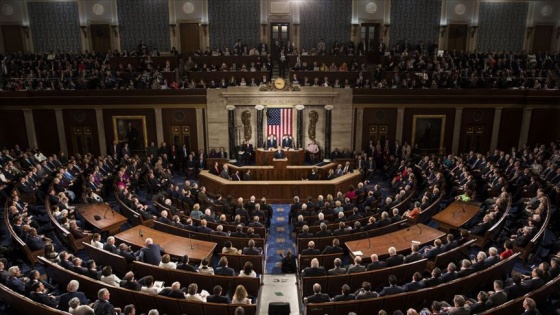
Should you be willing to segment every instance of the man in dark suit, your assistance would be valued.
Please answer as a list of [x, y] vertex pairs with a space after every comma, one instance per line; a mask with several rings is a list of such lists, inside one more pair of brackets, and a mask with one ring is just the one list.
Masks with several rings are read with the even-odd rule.
[[104, 244], [103, 249], [110, 252], [114, 254], [118, 254], [118, 249], [115, 244], [115, 239], [112, 235], [107, 238], [107, 242]]
[[533, 291], [543, 286], [544, 284], [543, 276], [543, 272], [541, 269], [535, 268], [534, 268], [531, 273], [531, 277], [530, 279], [526, 279], [522, 282], [522, 286], [524, 287], [527, 292]]
[[508, 299], [512, 300], [522, 296], [527, 293], [527, 288], [522, 285], [522, 279], [520, 275], [516, 274], [515, 273], [512, 277], [513, 284], [504, 288], [505, 293], [506, 292]]
[[350, 287], [346, 284], [345, 283], [342, 287], [342, 294], [338, 295], [337, 295], [333, 298], [333, 302], [344, 301], [348, 301], [357, 299], [355, 295], [351, 293], [351, 291]]
[[243, 155], [243, 157], [245, 164], [250, 163], [253, 159], [254, 154], [254, 150], [253, 145], [248, 142], [250, 141], [245, 141], [242, 147]]
[[435, 267], [432, 271], [431, 276], [430, 278], [427, 278], [423, 280], [424, 286], [427, 287], [432, 287], [438, 285], [442, 283], [441, 277], [441, 270], [439, 267]]
[[98, 300], [96, 300], [93, 306], [94, 312], [94, 314], [113, 314], [120, 313], [121, 309], [120, 308], [116, 308], [109, 302], [110, 294], [108, 289], [107, 288], [103, 288], [98, 291]]
[[245, 247], [242, 252], [243, 255], [260, 255], [261, 253], [255, 246], [255, 242], [252, 238], [248, 243], [248, 247]]
[[281, 143], [282, 148], [286, 149], [290, 149], [293, 148], [293, 139], [291, 135], [285, 134], [282, 139], [282, 145]]
[[464, 307], [465, 303], [465, 298], [461, 295], [455, 295], [454, 298], [454, 305], [455, 307], [447, 314], [452, 315], [468, 315], [470, 314], [470, 310], [469, 310]]
[[196, 271], [194, 267], [195, 266], [190, 265], [189, 262], [189, 256], [185, 254], [182, 258], [180, 263], [177, 264], [177, 269], [191, 272], [195, 272]]
[[356, 256], [354, 260], [354, 265], [348, 268], [348, 274], [362, 272], [366, 271], [366, 267], [362, 265], [361, 264], [362, 260], [361, 256]]
[[127, 272], [123, 278], [119, 283], [120, 287], [125, 288], [130, 290], [139, 291], [141, 290], [142, 286], [139, 282], [135, 280], [133, 272], [129, 271], [130, 272]]
[[[180, 284], [179, 282], [175, 282], [170, 286], [172, 287], [166, 287], [162, 289], [159, 293], [159, 295], [175, 298], [181, 299], [185, 299], [186, 298], [184, 294], [180, 289]], [[112, 314], [114, 313], [109, 313]]]
[[303, 271], [302, 275], [303, 277], [324, 276], [327, 274], [324, 268], [325, 267], [319, 266], [319, 262], [317, 258], [313, 258], [311, 262], [310, 267], [306, 267]]
[[390, 274], [389, 279], [389, 286], [383, 288], [383, 289], [379, 294], [379, 296], [391, 295], [401, 293], [403, 292], [403, 288], [399, 286], [397, 286], [397, 280], [396, 276]]
[[315, 245], [314, 241], [309, 241], [308, 244], [308, 248], [303, 250], [301, 253], [301, 255], [319, 255], [322, 253], [317, 249], [315, 249]]
[[330, 302], [330, 298], [329, 298], [328, 294], [325, 294], [321, 293], [321, 285], [317, 283], [316, 282], [313, 286], [313, 290], [314, 294], [305, 298], [305, 303], [319, 303]]
[[404, 261], [405, 257], [401, 254], [397, 254], [396, 249], [395, 247], [390, 247], [388, 250], [390, 257], [385, 260], [387, 267], [390, 267], [400, 265], [404, 263]]
[[223, 255], [220, 259], [219, 264], [219, 268], [218, 266], [215, 270], [215, 275], [234, 276], [236, 275], [234, 269], [228, 267], [228, 261], [226, 257], [224, 256]]
[[274, 153], [274, 159], [283, 159], [285, 158], [285, 154], [281, 147], [279, 145], [277, 149]]
[[162, 248], [158, 244], [154, 244], [152, 238], [147, 238], [144, 242], [146, 246], [139, 250], [138, 256], [140, 261], [150, 264], [158, 266], [161, 261], [162, 255], [164, 252]]
[[343, 253], [343, 249], [340, 246], [340, 242], [338, 238], [334, 238], [332, 242], [332, 246], [326, 246], [322, 253], [322, 254], [326, 254]]
[[491, 219], [490, 215], [486, 215], [483, 217], [483, 221], [479, 223], [469, 230], [472, 235], [483, 236], [486, 231], [491, 227]]
[[456, 270], [457, 268], [455, 264], [455, 263], [452, 262], [448, 264], [447, 268], [447, 272], [446, 272], [440, 276], [443, 282], [448, 282], [454, 280], [458, 278], [458, 274]]
[[372, 262], [367, 265], [367, 271], [376, 270], [381, 269], [386, 267], [386, 263], [383, 261], [379, 261], [378, 255], [376, 254], [372, 254], [371, 257], [370, 256]]
[[213, 295], [209, 295], [206, 300], [208, 301], [206, 302], [225, 304], [230, 304], [231, 302], [228, 296], [221, 296], [223, 288], [219, 285], [215, 285], [213, 289]]
[[422, 274], [418, 272], [415, 272], [412, 277], [412, 281], [408, 283], [403, 286], [403, 291], [405, 292], [409, 292], [418, 290], [424, 288], [424, 284], [422, 281]]
[[371, 291], [371, 283], [366, 281], [362, 283], [362, 287], [356, 291], [355, 296], [356, 296], [356, 300], [368, 299], [375, 298], [379, 296], [377, 292], [373, 291]]
[[270, 150], [277, 148], [278, 145], [276, 136], [272, 134], [268, 136], [266, 144], [266, 148]]
[[428, 246], [420, 250], [420, 252], [423, 252], [423, 257], [426, 258], [433, 260], [437, 255], [443, 252], [441, 239], [435, 239], [434, 242], [433, 246]]
[[423, 258], [423, 257], [419, 252], [419, 245], [415, 243], [411, 245], [411, 254], [407, 255], [405, 258], [405, 263], [409, 263], [412, 262], [417, 261]]
[[88, 300], [84, 293], [78, 291], [79, 286], [79, 282], [76, 280], [72, 280], [68, 283], [67, 288], [67, 293], [65, 293], [60, 296], [57, 308], [63, 311], [67, 311], [69, 307], [68, 303], [71, 299], [75, 297], [79, 299], [81, 305], [88, 305]]
[[347, 273], [347, 269], [342, 267], [341, 268], [342, 262], [340, 258], [336, 258], [334, 261], [334, 268], [328, 270], [327, 274], [330, 275], [336, 275], [345, 274]]
[[48, 295], [45, 291], [44, 285], [41, 281], [37, 281], [32, 285], [31, 290], [32, 290], [29, 295], [29, 296], [33, 301], [52, 307], [56, 307], [58, 303], [56, 296]]
[[20, 278], [21, 276], [21, 272], [18, 266], [13, 266], [8, 269], [8, 277], [6, 281], [6, 286], [14, 291], [19, 293], [22, 295], [27, 295], [25, 294], [29, 292], [26, 292], [25, 285], [24, 281]]
[[490, 295], [487, 302], [487, 306], [490, 307], [496, 307], [508, 301], [508, 297], [507, 294], [503, 289], [503, 282], [500, 280], [495, 280], [493, 284], [494, 289], [494, 293]]

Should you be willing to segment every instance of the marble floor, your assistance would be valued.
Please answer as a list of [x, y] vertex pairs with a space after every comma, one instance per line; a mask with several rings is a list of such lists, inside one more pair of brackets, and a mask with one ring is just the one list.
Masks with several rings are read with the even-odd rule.
[[257, 313], [259, 315], [268, 315], [269, 302], [288, 302], [290, 305], [290, 315], [301, 315], [300, 307], [300, 303], [299, 291], [297, 285], [297, 279], [295, 274], [265, 274], [263, 277], [263, 285], [259, 294]]

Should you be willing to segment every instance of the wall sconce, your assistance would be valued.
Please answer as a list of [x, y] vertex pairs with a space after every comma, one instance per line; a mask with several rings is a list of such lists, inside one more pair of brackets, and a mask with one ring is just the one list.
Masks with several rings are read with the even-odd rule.
[[447, 25], [442, 25], [440, 26], [441, 30], [440, 33], [440, 37], [444, 37], [447, 27]]
[[536, 27], [527, 27], [527, 38], [529, 38], [533, 32], [535, 28]]
[[176, 24], [171, 24], [169, 25], [172, 31], [173, 36], [177, 35], [176, 34], [176, 29], [175, 31]]
[[478, 26], [471, 26], [471, 38], [474, 37], [475, 34], [477, 30]]
[[384, 36], [387, 36], [387, 34], [389, 30], [391, 25], [389, 24], [384, 24]]
[[87, 39], [87, 31], [88, 27], [83, 25], [81, 26], [80, 27], [85, 38], [86, 37]]
[[118, 37], [118, 25], [111, 25], [111, 27], [113, 31], [114, 36], [117, 37]]
[[201, 23], [200, 25], [203, 27], [204, 35], [205, 36], [207, 36], [207, 31], [208, 23]]
[[293, 24], [294, 28], [294, 35], [297, 36], [298, 36], [298, 31], [299, 23], [295, 23]]
[[30, 27], [28, 26], [22, 26], [21, 28], [25, 34], [27, 39], [29, 39]]

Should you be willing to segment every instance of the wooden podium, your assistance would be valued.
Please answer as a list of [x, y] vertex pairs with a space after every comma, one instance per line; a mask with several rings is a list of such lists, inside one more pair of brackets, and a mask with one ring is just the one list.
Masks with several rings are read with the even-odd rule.
[[[296, 166], [304, 164], [305, 153], [303, 149], [296, 149], [294, 150], [284, 150], [285, 155], [287, 159], [286, 165]], [[255, 161], [257, 166], [263, 166], [274, 165], [273, 161], [275, 150], [271, 151], [262, 149], [256, 149], [256, 157]]]
[[272, 166], [277, 170], [282, 170], [287, 168], [288, 163], [288, 159], [286, 158], [282, 159], [272, 159]]

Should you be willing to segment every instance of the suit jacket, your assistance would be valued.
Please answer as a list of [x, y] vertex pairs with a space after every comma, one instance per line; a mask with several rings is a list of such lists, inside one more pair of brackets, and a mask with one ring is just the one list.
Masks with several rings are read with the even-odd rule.
[[307, 298], [307, 303], [321, 303], [330, 302], [330, 299], [328, 295], [329, 294], [317, 293], [308, 297]]
[[440, 247], [435, 247], [431, 249], [423, 254], [423, 257], [430, 259], [434, 259], [437, 255], [443, 252], [443, 250], [442, 246], [438, 246]]
[[231, 303], [230, 299], [226, 296], [214, 295], [209, 295], [206, 300], [208, 301], [206, 302], [225, 304], [229, 304]]
[[110, 315], [115, 314], [115, 310], [112, 304], [108, 301], [97, 299], [93, 306], [94, 312], [94, 314], [105, 315]]
[[416, 252], [417, 253], [412, 253], [406, 256], [405, 259], [405, 263], [409, 263], [412, 262], [417, 261], [423, 258], [423, 257], [420, 253]]
[[227, 267], [217, 267], [214, 271], [215, 275], [233, 276], [235, 276], [236, 275], [234, 269], [231, 268], [226, 266]]
[[274, 158], [277, 159], [283, 159], [285, 158], [285, 154], [284, 151], [275, 151], [274, 154]]
[[184, 293], [179, 290], [174, 290], [170, 287], [166, 287], [159, 292], [159, 296], [160, 295], [168, 297], [172, 297], [175, 298], [184, 299], [186, 298], [184, 294]]
[[356, 273], [361, 272], [362, 272], [366, 271], [366, 267], [361, 265], [355, 265], [348, 268], [348, 274]]
[[514, 284], [505, 288], [504, 291], [506, 291], [508, 299], [515, 299], [527, 293], [527, 288], [521, 285]]
[[333, 268], [328, 270], [327, 274], [330, 275], [336, 275], [345, 274], [347, 273], [347, 269], [345, 268], [339, 267], [335, 267]]
[[404, 263], [404, 256], [400, 254], [396, 254], [398, 255], [391, 256], [385, 260], [387, 267], [390, 267], [400, 265]]
[[399, 286], [393, 285], [395, 286], [390, 286], [384, 287], [382, 291], [379, 294], [379, 296], [391, 295], [401, 293], [403, 292], [403, 288]]
[[502, 291], [498, 292], [493, 293], [495, 294], [490, 295], [486, 303], [488, 306], [495, 307], [500, 305], [506, 302], [508, 299], [507, 293], [505, 291]]
[[338, 295], [333, 298], [333, 302], [344, 301], [351, 301], [356, 299], [356, 296], [353, 294], [343, 295], [345, 294], [341, 294], [339, 295]]
[[68, 302], [72, 299], [76, 297], [80, 300], [80, 304], [83, 305], [87, 305], [89, 301], [85, 294], [82, 292], [77, 291], [79, 292], [70, 292], [62, 294], [59, 299], [57, 308], [62, 311], [68, 312]]
[[380, 269], [382, 269], [386, 267], [386, 263], [383, 261], [375, 261], [377, 262], [372, 262], [367, 265], [367, 271], [375, 270]]
[[113, 245], [106, 243], [105, 245], [104, 243], [103, 249], [110, 252], [114, 254], [118, 254], [119, 252], [118, 248], [114, 245]]
[[337, 246], [328, 246], [323, 250], [322, 254], [330, 254], [339, 253], [343, 253], [343, 249], [341, 247]]
[[360, 293], [356, 295], [356, 300], [369, 299], [375, 298], [379, 296], [380, 295], [376, 292], [372, 291], [368, 291], [366, 292]]
[[470, 311], [463, 307], [460, 307], [450, 312], [449, 311], [449, 315], [470, 315]]
[[306, 267], [303, 271], [303, 275], [301, 276], [308, 277], [319, 276], [323, 276], [327, 275], [326, 271], [325, 271], [324, 267], [313, 268], [311, 267]]
[[275, 138], [273, 139], [267, 139], [266, 144], [266, 146], [268, 149], [273, 148], [277, 148], [277, 143], [278, 143], [276, 139]]
[[161, 261], [163, 250], [159, 245], [155, 244], [150, 244], [140, 250], [141, 252], [141, 257], [143, 262], [154, 265], [158, 266], [159, 265]]
[[292, 148], [293, 146], [293, 138], [289, 137], [287, 138], [283, 138], [282, 141], [282, 147], [285, 148]]
[[424, 288], [425, 286], [423, 282], [409, 282], [402, 287], [404, 292], [409, 292], [418, 290]]
[[301, 253], [301, 255], [320, 255], [321, 253], [318, 249], [312, 248], [306, 248], [308, 249], [304, 249]]
[[259, 250], [255, 248], [244, 248], [242, 252], [243, 255], [259, 255], [261, 254]]

